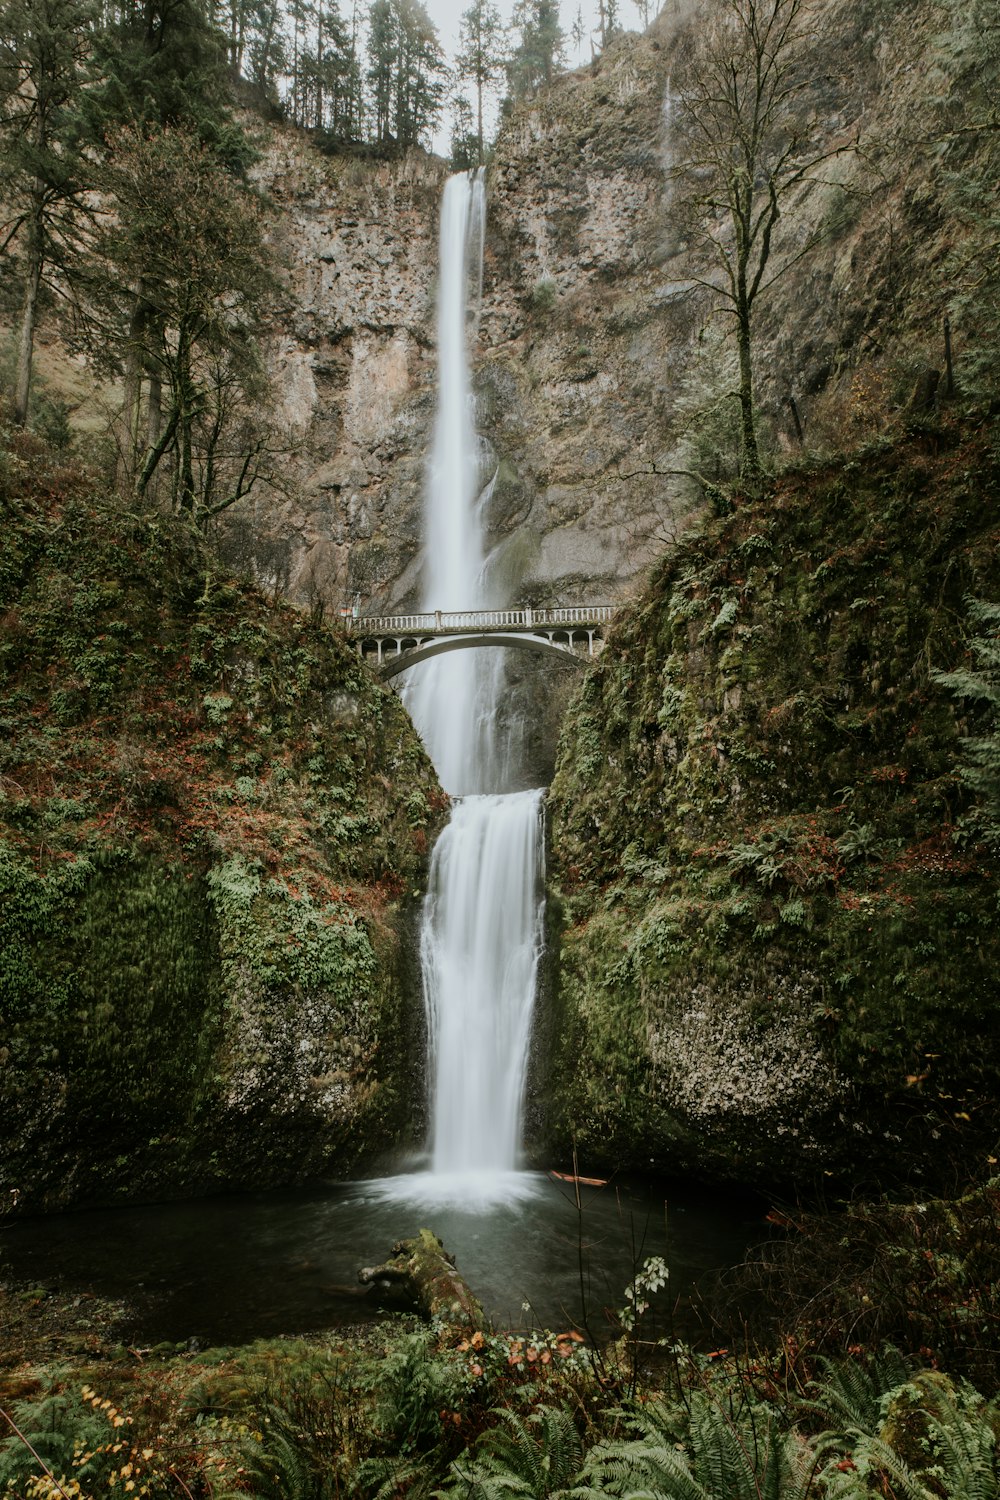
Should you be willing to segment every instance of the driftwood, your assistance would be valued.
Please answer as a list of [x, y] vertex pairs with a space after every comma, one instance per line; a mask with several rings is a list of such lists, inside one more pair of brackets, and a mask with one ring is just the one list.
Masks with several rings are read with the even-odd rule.
[[426, 1317], [459, 1326], [483, 1327], [484, 1315], [480, 1303], [455, 1266], [454, 1258], [445, 1252], [442, 1242], [429, 1230], [421, 1229], [415, 1238], [393, 1244], [392, 1258], [384, 1264], [359, 1270], [358, 1277], [361, 1283], [391, 1292], [394, 1302], [402, 1300]]

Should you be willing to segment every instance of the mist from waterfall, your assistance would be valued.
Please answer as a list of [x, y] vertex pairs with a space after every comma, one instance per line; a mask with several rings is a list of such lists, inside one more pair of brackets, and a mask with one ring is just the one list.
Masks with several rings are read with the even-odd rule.
[[[404, 697], [445, 788], [455, 799], [451, 819], [433, 851], [420, 943], [430, 1053], [431, 1171], [463, 1197], [477, 1197], [516, 1168], [531, 1019], [542, 938], [542, 791], [506, 792], [516, 775], [500, 715], [504, 689], [504, 652], [492, 648], [454, 651], [413, 669]], [[484, 473], [470, 377], [469, 340], [478, 323], [485, 221], [485, 188], [481, 173], [454, 175], [446, 184], [441, 212], [438, 315], [438, 405], [427, 477], [424, 606], [425, 610], [484, 609], [503, 603], [491, 592], [483, 526], [492, 479]]]

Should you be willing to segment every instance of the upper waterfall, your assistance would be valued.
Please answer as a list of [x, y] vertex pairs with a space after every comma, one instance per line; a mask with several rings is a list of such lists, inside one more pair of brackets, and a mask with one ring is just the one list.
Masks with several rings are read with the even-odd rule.
[[[429, 610], [487, 607], [499, 601], [490, 597], [485, 566], [485, 547], [478, 498], [483, 482], [470, 376], [468, 344], [480, 302], [485, 218], [485, 188], [482, 170], [449, 178], [444, 190], [439, 238], [438, 355], [438, 400], [426, 486], [426, 530], [423, 607]], [[405, 689], [405, 699], [446, 790], [455, 795], [496, 790], [502, 779], [496, 729], [496, 703], [503, 669], [500, 654], [491, 652], [487, 661], [473, 659], [473, 653], [458, 653], [427, 665]]]

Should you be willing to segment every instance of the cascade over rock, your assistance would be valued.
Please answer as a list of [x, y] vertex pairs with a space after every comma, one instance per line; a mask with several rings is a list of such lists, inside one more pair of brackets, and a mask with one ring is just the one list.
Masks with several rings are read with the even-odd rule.
[[[403, 693], [448, 791], [460, 794], [434, 850], [421, 930], [421, 956], [430, 1053], [431, 1171], [462, 1199], [483, 1194], [519, 1166], [522, 1101], [541, 940], [541, 792], [505, 790], [523, 774], [516, 751], [518, 723], [500, 716], [505, 694], [505, 652], [492, 649], [457, 651], [412, 669]], [[482, 457], [473, 421], [467, 341], [479, 310], [485, 201], [482, 172], [449, 178], [442, 200], [437, 328], [438, 403], [427, 474], [424, 609], [477, 608], [502, 601], [484, 551], [482, 515], [493, 481], [482, 487]]]

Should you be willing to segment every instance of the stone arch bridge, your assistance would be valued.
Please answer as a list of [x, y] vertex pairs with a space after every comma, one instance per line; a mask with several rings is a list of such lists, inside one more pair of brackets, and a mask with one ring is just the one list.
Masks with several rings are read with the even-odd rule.
[[372, 662], [381, 678], [387, 681], [412, 666], [449, 651], [490, 646], [516, 647], [571, 659], [581, 666], [602, 649], [605, 631], [616, 610], [612, 605], [460, 611], [434, 611], [394, 616], [342, 616], [342, 624], [355, 643], [359, 656]]

